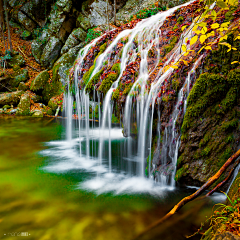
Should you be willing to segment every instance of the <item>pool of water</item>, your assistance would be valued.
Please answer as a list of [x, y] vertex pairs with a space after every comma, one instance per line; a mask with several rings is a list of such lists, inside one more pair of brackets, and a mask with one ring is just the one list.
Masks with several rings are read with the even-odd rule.
[[[181, 198], [192, 193], [195, 188], [176, 188], [172, 189], [164, 188], [151, 180], [138, 177], [132, 169], [132, 174], [126, 174], [125, 168], [129, 170], [129, 166], [124, 159], [120, 161], [121, 153], [120, 143], [125, 141], [117, 127], [112, 142], [112, 148], [113, 158], [111, 171], [109, 171], [108, 160], [103, 160], [101, 167], [93, 146], [98, 141], [90, 141], [92, 158], [88, 159], [79, 156], [79, 145], [82, 139], [76, 138], [70, 142], [65, 140], [65, 124], [63, 119], [42, 119], [20, 118], [1, 116], [0, 122], [0, 239], [23, 239], [52, 240], [56, 239], [111, 240], [131, 240], [148, 226], [166, 214]], [[211, 199], [197, 200], [186, 205], [178, 214], [145, 235], [140, 239], [185, 239], [185, 236], [193, 234], [211, 212], [212, 206], [223, 199], [221, 194], [216, 194]], [[201, 239], [198, 235], [190, 239]], [[131, 169], [136, 164], [132, 160]], [[92, 131], [92, 140], [95, 135]]]

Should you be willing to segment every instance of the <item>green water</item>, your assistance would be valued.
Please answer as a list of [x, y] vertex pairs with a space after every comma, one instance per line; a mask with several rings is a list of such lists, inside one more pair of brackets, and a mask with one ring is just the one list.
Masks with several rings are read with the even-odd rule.
[[[28, 239], [45, 240], [64, 239], [103, 240], [129, 240], [141, 232], [150, 224], [157, 220], [173, 207], [183, 196], [190, 194], [193, 190], [179, 189], [157, 197], [146, 194], [128, 194], [116, 195], [109, 193], [98, 195], [91, 191], [76, 189], [77, 184], [91, 173], [71, 171], [63, 174], [50, 173], [43, 171], [42, 167], [47, 166], [50, 159], [38, 153], [48, 147], [44, 143], [49, 141], [62, 139], [64, 131], [63, 123], [58, 120], [42, 119], [30, 119], [7, 117], [0, 117], [0, 232], [0, 239]], [[205, 202], [195, 201], [187, 206], [174, 217], [146, 235], [141, 239], [185, 239], [184, 236], [192, 234], [211, 212], [212, 202]], [[18, 236], [26, 234], [29, 236]]]

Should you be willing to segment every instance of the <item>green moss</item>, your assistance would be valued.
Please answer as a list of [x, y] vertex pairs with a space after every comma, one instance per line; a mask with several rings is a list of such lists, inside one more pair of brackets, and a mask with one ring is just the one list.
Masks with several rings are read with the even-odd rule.
[[179, 24], [182, 24], [184, 20], [184, 19], [181, 15], [177, 20], [178, 25]]
[[236, 11], [237, 7], [233, 6], [230, 6], [230, 9], [226, 12], [225, 17], [225, 22], [226, 22], [230, 21], [234, 19], [233, 13]]
[[169, 53], [174, 47], [176, 44], [178, 40], [179, 39], [175, 36], [173, 36], [170, 41], [170, 44], [165, 46], [164, 46], [163, 50], [164, 49], [165, 54]]
[[105, 95], [107, 92], [110, 88], [113, 82], [117, 80], [118, 76], [118, 74], [116, 73], [111, 72], [105, 79], [103, 79], [102, 83], [99, 88], [99, 91], [103, 92]]
[[90, 68], [83, 76], [84, 85], [87, 85], [88, 82], [95, 67], [95, 64], [90, 67]]
[[122, 94], [126, 96], [127, 96], [131, 89], [133, 85], [133, 83], [128, 83], [130, 84], [127, 84]]
[[104, 44], [100, 46], [100, 53], [103, 53], [107, 47], [107, 42], [104, 43]]
[[119, 98], [120, 92], [118, 88], [113, 92], [112, 96], [112, 100], [117, 101]]
[[48, 103], [50, 99], [54, 96], [60, 95], [63, 91], [63, 87], [61, 82], [57, 80], [52, 79], [51, 81], [48, 81], [44, 87], [44, 89], [42, 93], [44, 101], [47, 103]]
[[172, 81], [172, 87], [177, 93], [179, 91], [180, 87], [180, 79], [176, 78], [175, 77]]
[[49, 79], [50, 76], [49, 75], [48, 71], [46, 70], [44, 71], [43, 71], [37, 75], [37, 77], [32, 81], [30, 89], [31, 91], [35, 91], [42, 90]]
[[238, 127], [239, 121], [240, 120], [236, 118], [230, 121], [224, 121], [221, 126], [221, 130], [224, 131], [232, 130]]
[[188, 170], [189, 166], [188, 164], [185, 164], [182, 168], [178, 169], [175, 176], [175, 181], [177, 181], [183, 176], [187, 173], [187, 168]]
[[232, 153], [232, 150], [230, 146], [227, 146], [225, 150], [220, 156], [218, 162], [217, 160], [217, 164], [219, 168], [223, 166], [222, 165], [228, 160], [228, 157], [229, 159]]
[[103, 73], [104, 69], [102, 69], [92, 77], [90, 81], [89, 80], [86, 86], [86, 92], [90, 93], [90, 92], [94, 90], [94, 85], [98, 83], [99, 80], [102, 73]]
[[119, 63], [114, 64], [111, 69], [111, 70], [115, 72], [119, 75], [121, 70], [121, 64]]

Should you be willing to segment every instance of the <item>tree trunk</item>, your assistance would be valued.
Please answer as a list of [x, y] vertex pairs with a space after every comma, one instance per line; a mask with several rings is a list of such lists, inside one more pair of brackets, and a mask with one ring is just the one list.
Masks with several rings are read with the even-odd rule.
[[108, 10], [109, 4], [108, 0], [105, 1], [107, 2], [106, 13], [107, 18], [108, 32], [110, 30], [109, 21], [109, 17]]
[[8, 30], [8, 40], [10, 48], [10, 51], [12, 51], [12, 46], [11, 37], [9, 23], [8, 14], [8, 10], [6, 4], [6, 0], [4, 0], [4, 6], [6, 21], [7, 28]]
[[116, 25], [116, 0], [114, 0], [114, 25]]

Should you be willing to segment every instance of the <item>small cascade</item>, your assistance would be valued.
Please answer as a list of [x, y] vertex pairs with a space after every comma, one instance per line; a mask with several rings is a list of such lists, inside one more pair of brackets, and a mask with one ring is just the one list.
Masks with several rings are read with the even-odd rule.
[[168, 171], [172, 171], [173, 172], [170, 174], [171, 178], [167, 181], [170, 181], [170, 184], [173, 188], [175, 184], [174, 176], [175, 178], [177, 160], [178, 156], [178, 151], [180, 143], [180, 133], [178, 128], [177, 127], [177, 122], [179, 118], [184, 116], [186, 107], [186, 101], [188, 96], [189, 90], [190, 79], [194, 80], [195, 76], [195, 71], [197, 67], [201, 61], [203, 57], [203, 55], [201, 55], [198, 59], [193, 65], [192, 69], [189, 71], [185, 81], [182, 88], [181, 88], [179, 92], [177, 101], [174, 110], [170, 119], [169, 125], [165, 129], [163, 141], [162, 160], [163, 158], [162, 164], [164, 167], [168, 165], [167, 163], [169, 159], [170, 160], [171, 164], [168, 169]]

